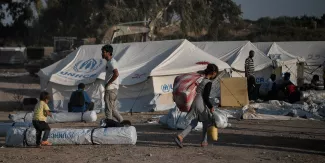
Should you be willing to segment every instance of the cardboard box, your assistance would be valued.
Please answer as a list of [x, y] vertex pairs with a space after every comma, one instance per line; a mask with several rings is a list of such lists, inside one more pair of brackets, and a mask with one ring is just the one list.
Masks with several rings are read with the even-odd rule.
[[221, 106], [226, 107], [226, 106], [237, 107], [244, 106], [248, 104], [249, 104], [248, 92], [247, 89], [247, 79], [244, 77], [234, 77], [230, 78], [225, 78], [221, 79], [220, 83], [221, 91]]

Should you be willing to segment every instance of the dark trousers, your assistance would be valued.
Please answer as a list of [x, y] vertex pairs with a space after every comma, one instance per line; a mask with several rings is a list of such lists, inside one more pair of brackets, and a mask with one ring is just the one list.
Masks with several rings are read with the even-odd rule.
[[90, 102], [87, 107], [86, 109], [89, 111], [92, 111], [94, 108], [94, 103], [92, 102]]
[[48, 137], [50, 133], [50, 128], [48, 124], [44, 121], [39, 121], [33, 120], [32, 122], [34, 127], [36, 130], [36, 145], [40, 145], [41, 135], [42, 137], [42, 131], [44, 131], [44, 133], [42, 141], [47, 141]]
[[[88, 103], [85, 105], [87, 106], [85, 111], [92, 111], [94, 108], [94, 103], [92, 102]], [[73, 112], [72, 108], [73, 106], [72, 107], [70, 101], [68, 104], [68, 112]]]

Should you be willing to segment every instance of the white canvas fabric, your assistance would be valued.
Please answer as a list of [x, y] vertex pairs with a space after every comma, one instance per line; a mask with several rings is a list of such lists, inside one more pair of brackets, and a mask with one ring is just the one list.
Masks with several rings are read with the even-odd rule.
[[274, 42], [254, 42], [253, 44], [261, 51], [265, 54], [267, 54], [269, 51]]
[[[47, 117], [46, 123], [53, 123], [72, 122], [83, 122], [81, 121], [88, 122], [93, 122], [97, 120], [97, 115], [95, 111], [86, 111], [88, 112], [80, 113], [68, 112], [56, 113], [52, 113], [52, 117]], [[9, 115], [9, 119], [15, 122], [32, 122], [33, 118], [33, 112], [17, 112], [19, 113]]]
[[244, 72], [245, 71], [244, 66], [246, 58], [248, 58], [249, 54], [249, 51], [253, 50], [255, 52], [254, 59], [253, 57], [254, 61], [255, 71], [259, 71], [264, 69], [272, 65], [272, 61], [261, 51], [250, 42], [248, 42], [243, 46], [238, 48], [220, 57], [220, 59], [224, 61], [230, 65], [235, 70]]
[[[52, 128], [48, 140], [54, 145], [81, 145], [104, 144], [127, 144], [132, 145], [136, 144], [137, 140], [137, 135], [136, 130], [134, 126], [124, 127], [100, 128], [92, 128], [94, 129], [88, 128], [79, 129], [67, 128], [68, 129], [60, 128]], [[36, 131], [34, 128], [18, 127], [13, 127], [7, 132], [6, 141], [6, 146], [20, 147], [27, 146], [36, 146]]]
[[[220, 71], [226, 71], [225, 76], [229, 76], [230, 69], [229, 65], [205, 52], [186, 40], [169, 40], [167, 41], [161, 41], [121, 44], [113, 44], [113, 57], [118, 62], [119, 68], [120, 85], [118, 97], [119, 105], [121, 111], [128, 111], [132, 110], [137, 112], [166, 109], [170, 109], [173, 104], [167, 94], [172, 92], [166, 90], [166, 84], [170, 91], [174, 78], [179, 74], [195, 72], [206, 68], [207, 63], [213, 63], [218, 65]], [[41, 78], [41, 87], [51, 93], [53, 97], [53, 108], [56, 110], [67, 110], [67, 104], [71, 93], [76, 89], [77, 85], [82, 82], [86, 84], [86, 90], [92, 100], [95, 104], [95, 109], [100, 109], [104, 108], [103, 98], [104, 94], [105, 65], [106, 61], [101, 58], [101, 47], [104, 45], [84, 45], [64, 59], [40, 71], [39, 74]], [[158, 80], [163, 82], [155, 82]]]
[[224, 55], [238, 48], [243, 46], [249, 42], [250, 41], [219, 41], [217, 42], [193, 42], [194, 45], [206, 52], [218, 58], [219, 58]]
[[220, 71], [231, 68], [229, 66], [229, 65], [222, 61], [198, 48], [187, 40], [184, 40], [177, 49], [156, 67], [151, 71], [150, 76], [158, 76], [173, 75], [182, 74], [186, 73], [199, 71], [205, 69], [207, 65], [203, 63], [211, 63], [216, 64], [219, 68]]

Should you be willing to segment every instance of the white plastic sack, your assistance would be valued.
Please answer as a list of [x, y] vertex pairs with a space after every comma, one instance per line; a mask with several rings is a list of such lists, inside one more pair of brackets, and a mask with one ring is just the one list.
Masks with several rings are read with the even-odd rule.
[[0, 137], [5, 137], [8, 130], [12, 127], [29, 127], [33, 126], [32, 123], [28, 122], [16, 122], [12, 123], [0, 123]]
[[[88, 112], [80, 113], [68, 112], [52, 113], [52, 117], [47, 117], [46, 123], [52, 123], [71, 122], [78, 122], [82, 121], [89, 122], [93, 122], [97, 120], [97, 115], [95, 111], [86, 111]], [[32, 122], [34, 112], [24, 112], [26, 113], [20, 112], [20, 113], [12, 114], [9, 115], [9, 119], [10, 119], [15, 122]]]
[[[186, 120], [185, 118], [187, 114], [186, 112], [182, 112], [180, 111], [176, 108], [172, 109], [171, 109], [168, 114], [161, 117], [160, 116], [159, 123], [166, 126], [171, 129], [185, 129], [191, 122], [191, 120]], [[203, 125], [202, 124], [200, 121], [195, 129], [194, 127], [194, 130], [202, 130]]]
[[228, 119], [226, 114], [222, 112], [218, 109], [214, 109], [216, 110], [212, 113], [213, 117], [214, 120], [217, 128], [224, 128], [232, 126], [230, 125], [232, 124], [228, 123]]
[[325, 91], [323, 90], [317, 90], [319, 91], [313, 90], [310, 90], [306, 91], [302, 91], [301, 93], [301, 97], [302, 99], [306, 99], [309, 98], [314, 100], [319, 99], [324, 99], [325, 97]]
[[[269, 103], [257, 103], [248, 105], [243, 107], [243, 114], [250, 111], [248, 108], [250, 107], [256, 109], [254, 110], [255, 114], [266, 115], [272, 115], [272, 119], [276, 119], [276, 116], [285, 116], [300, 117], [304, 117], [308, 119], [312, 118], [315, 119], [322, 119], [318, 112], [319, 110], [319, 106], [317, 105], [304, 103], [300, 104], [291, 104], [283, 101], [271, 100], [273, 101], [269, 101]], [[283, 117], [279, 117], [279, 120], [283, 119]], [[260, 116], [259, 119], [264, 117]]]
[[[132, 144], [132, 145], [136, 144], [137, 139], [137, 135], [136, 130], [134, 126], [130, 126], [128, 127], [103, 128], [85, 129], [70, 129], [56, 128], [52, 128], [48, 140], [54, 145], [73, 145], [77, 144], [80, 145], [103, 144]], [[6, 146], [20, 147], [25, 146], [32, 146], [36, 145], [36, 131], [34, 128], [18, 127], [13, 127], [8, 130], [6, 138]]]

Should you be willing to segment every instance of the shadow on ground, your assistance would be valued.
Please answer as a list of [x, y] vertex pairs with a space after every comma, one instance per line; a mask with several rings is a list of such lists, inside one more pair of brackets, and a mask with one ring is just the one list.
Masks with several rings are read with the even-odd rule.
[[[314, 154], [320, 155], [325, 155], [325, 140], [305, 139], [286, 137], [274, 136], [270, 137], [266, 136], [250, 135], [241, 134], [223, 133], [219, 133], [219, 140], [213, 145], [219, 146], [223, 146], [240, 147], [249, 148], [266, 149], [270, 150], [292, 152]], [[144, 146], [153, 146], [176, 147], [173, 141], [173, 137], [180, 131], [163, 129], [160, 125], [139, 125], [136, 126], [138, 134], [138, 141], [137, 145]], [[192, 131], [188, 137], [184, 140], [185, 146], [195, 146], [199, 147], [201, 136], [201, 132], [197, 131]], [[277, 132], [269, 130], [264, 132]], [[250, 130], [248, 127], [246, 131]]]

